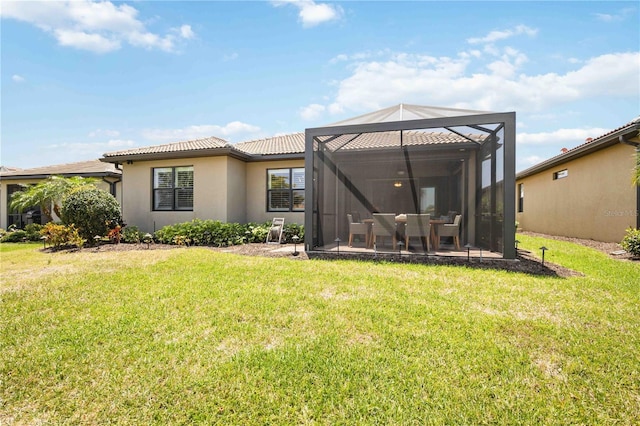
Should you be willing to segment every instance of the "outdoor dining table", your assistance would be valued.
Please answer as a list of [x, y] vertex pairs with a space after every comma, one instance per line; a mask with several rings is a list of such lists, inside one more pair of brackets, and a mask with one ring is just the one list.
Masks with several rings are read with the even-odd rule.
[[[434, 249], [439, 249], [439, 239], [437, 231], [438, 226], [437, 225], [449, 223], [448, 219], [430, 219], [431, 228], [430, 233], [431, 244]], [[399, 236], [403, 235], [404, 233], [402, 228], [406, 225], [407, 219], [406, 214], [400, 214], [395, 216], [396, 227], [396, 231]], [[370, 218], [369, 219], [365, 219], [362, 221], [368, 225], [368, 234], [369, 248], [373, 247], [373, 242], [372, 227], [374, 220]]]

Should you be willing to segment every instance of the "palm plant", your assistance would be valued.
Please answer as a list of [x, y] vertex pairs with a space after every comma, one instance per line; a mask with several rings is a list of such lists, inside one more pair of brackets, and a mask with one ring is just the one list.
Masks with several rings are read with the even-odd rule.
[[57, 217], [61, 217], [60, 205], [65, 196], [74, 190], [78, 188], [95, 184], [98, 180], [94, 178], [73, 177], [67, 178], [60, 176], [52, 176], [34, 185], [24, 185], [24, 189], [13, 194], [11, 198], [10, 208], [21, 213], [25, 210], [35, 206], [39, 206], [42, 214], [46, 216], [49, 221], [53, 221], [53, 212]]

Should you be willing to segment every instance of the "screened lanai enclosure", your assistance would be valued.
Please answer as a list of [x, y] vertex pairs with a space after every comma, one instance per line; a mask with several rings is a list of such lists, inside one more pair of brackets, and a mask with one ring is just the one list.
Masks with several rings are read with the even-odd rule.
[[324, 127], [307, 129], [305, 167], [307, 181], [305, 219], [305, 243], [307, 251], [350, 251], [375, 253], [387, 251], [413, 255], [454, 255], [482, 249], [485, 253], [504, 258], [515, 258], [515, 113], [498, 113], [403, 104]]

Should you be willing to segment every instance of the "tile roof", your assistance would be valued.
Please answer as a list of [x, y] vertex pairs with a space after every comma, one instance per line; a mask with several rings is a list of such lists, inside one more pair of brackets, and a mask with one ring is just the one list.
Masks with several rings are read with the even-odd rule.
[[116, 169], [114, 164], [109, 163], [105, 163], [99, 160], [92, 160], [88, 161], [78, 162], [64, 164], [47, 166], [27, 169], [22, 169], [4, 172], [0, 172], [0, 178], [7, 178], [32, 177], [50, 175], [82, 175], [101, 174], [103, 175], [110, 174], [114, 175], [121, 174], [120, 170]]
[[[107, 161], [111, 158], [126, 156], [153, 155], [161, 154], [197, 152], [203, 150], [226, 148], [236, 152], [251, 156], [284, 155], [303, 155], [305, 151], [305, 132], [298, 132], [278, 136], [231, 144], [219, 138], [213, 137], [189, 141], [105, 153], [104, 157]], [[329, 149], [353, 150], [391, 148], [399, 145], [400, 137], [400, 131], [390, 131], [388, 132], [366, 133], [358, 135], [342, 135], [328, 143]], [[431, 144], [448, 144], [463, 143], [472, 141], [479, 142], [484, 141], [485, 135], [471, 134], [466, 135], [468, 139], [455, 133], [445, 132], [403, 131], [403, 144], [407, 146], [415, 146]]]
[[251, 155], [271, 155], [304, 153], [305, 149], [305, 135], [302, 131], [297, 133], [289, 134], [256, 140], [238, 143], [232, 146], [236, 149]]
[[560, 154], [554, 157], [558, 157], [566, 155], [576, 150], [578, 150], [588, 145], [592, 144], [596, 144], [602, 140], [615, 133], [628, 127], [630, 127], [636, 124], [640, 124], [640, 116], [630, 122], [623, 125], [595, 138], [589, 138], [583, 143]]
[[137, 148], [127, 150], [108, 152], [102, 155], [106, 158], [127, 155], [134, 155], [153, 154], [203, 150], [221, 148], [228, 148], [232, 146], [226, 140], [212, 136], [205, 138], [178, 142], [174, 143], [159, 145]]
[[[386, 132], [366, 133], [359, 135], [342, 135], [326, 144], [330, 150], [348, 150], [377, 149], [397, 147], [400, 145], [400, 131], [390, 131]], [[470, 139], [448, 132], [403, 131], [402, 144], [405, 146], [416, 146], [431, 145], [452, 144], [474, 142], [482, 142], [486, 137], [486, 135], [471, 134], [465, 135]]]

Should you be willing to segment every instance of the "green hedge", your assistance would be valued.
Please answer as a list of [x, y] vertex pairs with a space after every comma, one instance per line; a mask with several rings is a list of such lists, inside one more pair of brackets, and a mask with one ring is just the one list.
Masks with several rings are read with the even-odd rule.
[[36, 223], [25, 225], [24, 230], [14, 229], [8, 232], [0, 229], [0, 242], [13, 242], [36, 241], [40, 241], [41, 238], [40, 231], [43, 227], [42, 225]]
[[[253, 243], [265, 243], [271, 222], [261, 224], [255, 223], [242, 224], [234, 223], [225, 223], [218, 221], [196, 219], [192, 221], [166, 226], [155, 232], [154, 241], [165, 244], [215, 246], [220, 247]], [[301, 243], [304, 238], [304, 227], [296, 224], [285, 224], [282, 243], [293, 243], [292, 237], [298, 234]]]

